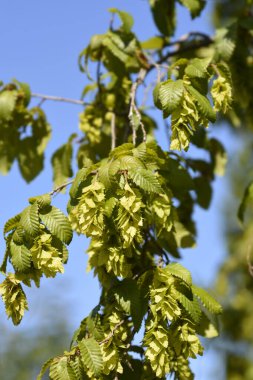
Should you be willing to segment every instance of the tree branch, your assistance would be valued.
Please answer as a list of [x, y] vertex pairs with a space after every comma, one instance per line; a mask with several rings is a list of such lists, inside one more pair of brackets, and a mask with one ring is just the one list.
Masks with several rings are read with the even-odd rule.
[[143, 141], [146, 141], [146, 132], [143, 124], [141, 120], [141, 115], [135, 103], [136, 93], [138, 87], [144, 80], [147, 74], [147, 70], [142, 68], [139, 73], [137, 78], [135, 82], [133, 82], [130, 93], [130, 107], [128, 116], [132, 127], [133, 135], [133, 145], [135, 145], [136, 141], [136, 131], [133, 118], [134, 118], [134, 111], [137, 117], [143, 133]]
[[[203, 33], [199, 32], [192, 32], [180, 38], [176, 41], [168, 43], [166, 46], [170, 46], [179, 45], [179, 48], [173, 51], [170, 51], [159, 59], [155, 64], [151, 62], [150, 66], [147, 71], [148, 73], [156, 67], [162, 64], [168, 60], [168, 58], [179, 55], [183, 53], [203, 47], [206, 47], [210, 45], [214, 42], [212, 38], [209, 36]], [[182, 45], [186, 44], [188, 40], [193, 37], [197, 37], [202, 38], [197, 40], [193, 40], [191, 44], [183, 46]]]
[[106, 338], [99, 342], [99, 345], [101, 345], [108, 342], [114, 335], [115, 331], [127, 320], [123, 319], [125, 320], [122, 320], [118, 323], [117, 323], [113, 329], [108, 335]]
[[56, 188], [52, 190], [49, 194], [51, 195], [55, 195], [54, 194], [59, 192], [63, 189], [69, 185], [73, 183], [74, 179], [73, 179], [69, 181], [60, 185]]
[[39, 98], [43, 101], [42, 102], [47, 100], [63, 102], [71, 103], [73, 104], [86, 106], [91, 104], [80, 100], [67, 98], [63, 97], [47, 95], [35, 93], [33, 93], [30, 95], [34, 98]]

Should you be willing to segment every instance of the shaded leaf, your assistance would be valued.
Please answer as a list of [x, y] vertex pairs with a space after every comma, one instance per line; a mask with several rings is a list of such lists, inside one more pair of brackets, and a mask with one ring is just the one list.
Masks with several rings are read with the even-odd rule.
[[18, 214], [11, 218], [5, 223], [4, 228], [4, 234], [5, 234], [11, 231], [17, 227], [19, 223], [21, 217], [21, 213]]
[[209, 101], [205, 96], [198, 92], [195, 88], [191, 86], [187, 86], [187, 89], [190, 93], [195, 99], [199, 107], [199, 111], [206, 117], [212, 122], [215, 122], [216, 118], [216, 114], [211, 105]]
[[250, 202], [253, 202], [253, 181], [249, 183], [249, 184], [246, 188], [241, 202], [239, 207], [237, 217], [238, 215], [238, 219], [242, 222], [244, 221], [244, 216], [246, 209]]

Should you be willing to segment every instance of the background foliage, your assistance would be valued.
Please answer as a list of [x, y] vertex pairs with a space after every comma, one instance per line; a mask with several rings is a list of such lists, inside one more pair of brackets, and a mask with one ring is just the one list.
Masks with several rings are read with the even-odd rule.
[[[86, 134], [80, 138], [77, 159], [80, 170], [71, 188], [68, 210], [73, 229], [92, 238], [89, 250], [90, 263], [104, 288], [100, 301], [102, 310], [96, 309], [90, 317], [84, 320], [74, 338], [78, 345], [70, 352], [49, 362], [51, 378], [73, 378], [82, 376], [78, 371], [85, 369], [89, 377], [100, 377], [112, 373], [126, 373], [134, 366], [137, 378], [148, 376], [164, 377], [165, 373], [172, 372], [179, 378], [192, 378], [187, 363], [188, 358], [203, 353], [195, 332], [213, 337], [215, 324], [209, 314], [199, 309], [195, 295], [210, 312], [219, 313], [221, 308], [207, 293], [193, 286], [188, 271], [170, 260], [167, 255], [179, 256], [178, 248], [193, 245], [196, 230], [191, 214], [195, 203], [207, 209], [211, 198], [211, 182], [216, 174], [223, 174], [226, 157], [223, 147], [217, 140], [210, 138], [200, 126], [206, 127], [209, 121], [215, 121], [215, 111], [223, 111], [231, 124], [250, 127], [250, 81], [240, 88], [243, 75], [251, 70], [250, 52], [251, 44], [250, 2], [240, 14], [239, 22], [219, 31], [214, 40], [204, 34], [192, 33], [178, 43], [180, 54], [170, 49], [171, 44], [163, 36], [149, 41], [142, 47], [131, 32], [132, 18], [126, 14], [113, 9], [122, 20], [122, 26], [115, 30], [111, 28], [106, 34], [94, 37], [86, 50], [80, 54], [80, 68], [85, 71], [88, 60], [99, 61], [95, 81], [84, 89], [83, 96], [88, 91], [97, 90], [93, 104], [86, 105], [84, 113], [80, 115], [80, 130]], [[8, 257], [17, 273], [8, 276], [1, 287], [7, 313], [18, 324], [28, 304], [19, 282], [29, 285], [32, 279], [38, 287], [40, 276], [52, 277], [62, 271], [67, 258], [66, 244], [70, 244], [72, 233], [69, 223], [60, 210], [51, 205], [50, 193], [42, 196], [29, 198], [29, 207], [5, 225], [7, 248], [1, 271], [5, 271]], [[2, 149], [2, 172], [9, 170], [13, 160], [17, 158], [23, 178], [30, 182], [42, 168], [43, 154], [50, 131], [40, 104], [38, 109], [27, 109], [30, 93], [26, 85], [15, 81], [1, 89], [1, 111], [3, 146], [13, 141], [13, 151]], [[171, 149], [188, 149], [189, 142], [209, 152], [209, 161], [162, 152], [150, 138], [155, 123], [146, 112], [147, 106], [137, 108], [135, 98], [136, 90], [148, 73], [158, 67], [153, 63], [157, 53], [159, 65], [158, 76], [163, 77], [168, 69], [168, 79], [156, 84], [153, 101], [166, 118], [171, 114]], [[55, 185], [63, 189], [62, 183], [72, 176], [71, 160], [73, 143], [77, 137], [73, 134], [66, 144], [59, 148], [52, 157]], [[138, 329], [148, 309], [144, 342], [146, 361], [141, 374], [137, 368], [139, 362], [125, 355], [129, 348], [128, 341]], [[164, 36], [170, 36], [174, 30], [173, 7], [165, 15], [163, 2], [151, 3], [152, 14], [159, 30]], [[204, 2], [183, 2], [194, 17], [201, 11]], [[238, 215], [242, 218], [242, 211], [249, 202], [250, 186]], [[203, 319], [205, 314], [212, 323], [212, 330], [207, 333]], [[208, 82], [212, 87], [213, 109], [207, 96]], [[245, 67], [242, 78], [238, 79], [238, 62]], [[142, 49], [154, 50], [153, 59], [143, 53]], [[232, 93], [240, 93], [230, 110]], [[228, 369], [234, 377], [234, 370], [229, 368], [234, 362], [228, 355]], [[109, 77], [100, 75], [101, 67], [110, 71]], [[129, 74], [140, 72], [132, 85]], [[246, 373], [251, 362], [244, 359], [243, 367]], [[242, 38], [249, 42], [243, 47], [237, 42]], [[115, 145], [128, 140], [127, 144], [115, 149]], [[117, 340], [117, 335], [127, 344], [122, 346]], [[146, 302], [138, 303], [137, 293]], [[107, 254], [100, 258], [101, 246]], [[162, 65], [170, 58], [169, 68]], [[202, 319], [202, 330], [196, 329]], [[103, 326], [100, 332], [94, 322]], [[219, 10], [215, 18], [223, 17]], [[177, 61], [177, 54], [185, 58]], [[237, 338], [245, 341], [245, 334]], [[110, 347], [110, 358], [105, 350]], [[109, 154], [109, 158], [96, 162]], [[168, 348], [170, 340], [176, 342]], [[127, 278], [118, 282], [118, 278]]]

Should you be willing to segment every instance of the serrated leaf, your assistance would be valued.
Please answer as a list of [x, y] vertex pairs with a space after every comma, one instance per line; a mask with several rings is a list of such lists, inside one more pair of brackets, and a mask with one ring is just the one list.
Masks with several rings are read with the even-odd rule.
[[98, 342], [97, 343], [95, 339], [92, 338], [88, 338], [90, 339], [84, 339], [80, 341], [78, 345], [81, 353], [81, 357], [85, 367], [97, 376], [101, 373], [103, 366], [103, 361], [101, 349]]
[[179, 278], [184, 281], [187, 285], [191, 286], [192, 284], [192, 279], [190, 271], [185, 268], [180, 264], [175, 262], [176, 263], [171, 263], [165, 267], [166, 271], [167, 272], [168, 272], [172, 275]]
[[28, 271], [31, 265], [31, 253], [28, 248], [24, 245], [18, 245], [11, 241], [10, 244], [11, 261], [15, 269], [19, 272], [24, 272]]
[[181, 102], [183, 95], [184, 88], [183, 81], [181, 80], [174, 81], [170, 79], [166, 81], [161, 83], [159, 87], [159, 91], [158, 96], [160, 104], [161, 102], [162, 109], [164, 113], [164, 117], [168, 117], [179, 105]]
[[157, 176], [152, 172], [146, 169], [140, 168], [135, 168], [137, 169], [132, 169], [128, 170], [128, 175], [132, 180], [135, 184], [145, 191], [148, 192], [159, 193], [163, 192], [159, 181]]
[[207, 78], [208, 75], [207, 70], [208, 64], [210, 63], [210, 59], [204, 59], [194, 58], [187, 66], [185, 70], [185, 73], [191, 78]]
[[83, 365], [81, 360], [80, 357], [75, 356], [69, 363], [69, 364], [72, 368], [74, 371], [76, 378], [76, 380], [87, 380], [91, 379], [86, 374], [84, 371]]
[[118, 14], [122, 22], [122, 30], [127, 33], [130, 33], [134, 23], [133, 17], [128, 13], [123, 11], [121, 11], [115, 8], [111, 8], [110, 7], [109, 12]]
[[216, 314], [221, 314], [222, 312], [222, 308], [220, 304], [206, 291], [205, 290], [194, 285], [193, 284], [192, 289], [193, 293], [198, 297], [203, 304], [211, 313]]
[[10, 255], [9, 244], [9, 243], [7, 240], [5, 252], [2, 262], [2, 263], [0, 267], [0, 270], [2, 273], [6, 273], [7, 263], [8, 259]]
[[100, 167], [99, 166], [98, 174], [100, 182], [102, 182], [105, 187], [108, 188], [114, 184], [116, 180], [115, 175], [118, 171], [120, 168], [120, 161], [118, 160], [113, 160], [115, 161], [111, 161], [103, 163], [102, 163]]
[[208, 99], [203, 95], [198, 92], [194, 87], [190, 86], [187, 85], [187, 89], [194, 98], [198, 104], [200, 113], [205, 116], [209, 120], [212, 122], [215, 122], [216, 118], [216, 114], [211, 105]]
[[102, 341], [104, 337], [104, 333], [103, 328], [100, 317], [101, 316], [97, 313], [95, 313], [92, 311], [86, 320], [87, 326], [87, 328], [90, 334], [98, 341]]
[[56, 358], [51, 358], [47, 360], [43, 365], [40, 371], [40, 372], [37, 377], [36, 380], [42, 380], [43, 376], [45, 373], [47, 369], [48, 369], [55, 359]]
[[40, 230], [39, 223], [38, 205], [39, 204], [35, 203], [30, 206], [27, 207], [21, 214], [20, 224], [24, 229], [26, 233], [32, 237], [34, 237], [38, 235]]
[[24, 243], [25, 237], [25, 232], [22, 226], [20, 225], [19, 224], [15, 231], [13, 235], [12, 234], [12, 239], [14, 243], [19, 244], [19, 245]]
[[192, 319], [197, 325], [200, 322], [202, 313], [198, 302], [195, 298], [195, 301], [194, 298], [191, 300], [185, 295], [179, 291], [175, 290], [174, 289], [175, 294], [177, 297], [177, 301], [181, 304]]
[[32, 204], [37, 203], [39, 208], [40, 209], [41, 209], [50, 205], [51, 203], [51, 195], [48, 193], [42, 195], [34, 197], [30, 197], [28, 200], [30, 204]]
[[59, 209], [53, 206], [50, 206], [40, 211], [39, 215], [43, 224], [47, 227], [49, 231], [63, 242], [69, 245], [71, 241], [73, 236], [73, 233], [70, 222], [63, 212]]
[[135, 146], [131, 143], [126, 143], [117, 147], [113, 150], [110, 153], [109, 157], [112, 158], [120, 158], [120, 157], [125, 155], [130, 154], [130, 153], [134, 147]]
[[11, 218], [5, 223], [4, 228], [4, 235], [9, 232], [16, 228], [18, 225], [21, 217], [21, 213], [18, 214]]
[[61, 357], [57, 362], [53, 362], [53, 363], [50, 368], [50, 379], [55, 380], [77, 380], [75, 373], [71, 366], [69, 365], [67, 357]]
[[106, 200], [104, 208], [104, 212], [107, 217], [111, 217], [113, 211], [118, 201], [118, 199], [114, 197], [112, 197], [107, 200]]

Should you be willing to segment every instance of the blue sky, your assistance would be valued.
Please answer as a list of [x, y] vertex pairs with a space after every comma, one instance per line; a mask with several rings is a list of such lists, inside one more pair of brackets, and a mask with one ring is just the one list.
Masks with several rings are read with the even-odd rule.
[[[95, 0], [91, 1], [79, 0], [72, 1], [46, 0], [39, 2], [32, 0], [21, 1], [17, 0], [10, 0], [1, 4], [1, 14], [0, 33], [2, 37], [0, 42], [1, 56], [1, 80], [8, 82], [13, 78], [30, 83], [33, 92], [36, 92], [78, 99], [87, 81], [86, 77], [78, 71], [77, 60], [78, 54], [88, 43], [91, 35], [106, 32], [110, 16], [106, 9], [113, 7], [133, 13], [135, 21], [134, 30], [142, 41], [152, 36], [155, 32], [147, 1], [141, 0]], [[56, 303], [63, 304], [73, 330], [77, 327], [82, 318], [95, 306], [99, 298], [99, 290], [97, 282], [90, 273], [86, 273], [86, 257], [84, 253], [87, 246], [87, 240], [76, 236], [70, 248], [70, 258], [64, 275], [42, 281], [41, 289], [27, 289], [30, 310], [25, 316], [22, 324], [18, 329], [26, 328], [37, 324], [40, 319], [40, 313], [47, 305], [51, 307]], [[45, 171], [28, 186], [19, 174], [16, 163], [8, 176], [0, 178], [0, 223], [1, 229], [7, 219], [26, 207], [28, 197], [49, 192], [52, 188], [52, 174], [50, 164], [50, 156], [58, 146], [66, 142], [68, 136], [78, 128], [78, 113], [82, 111], [80, 106], [47, 101], [43, 106], [53, 130], [53, 135], [46, 153]], [[195, 282], [208, 286], [215, 277], [215, 272], [224, 257], [225, 250], [222, 236], [223, 228], [220, 214], [226, 189], [225, 179], [217, 179], [214, 186], [214, 196], [211, 208], [208, 212], [198, 209], [195, 215], [199, 231], [197, 249], [184, 251], [182, 264], [192, 271]], [[177, 37], [191, 31], [200, 31], [211, 34], [210, 9], [212, 2], [208, 2], [208, 6], [201, 19], [192, 22], [186, 10], [179, 8]], [[213, 378], [213, 363], [217, 358], [211, 351], [205, 357], [194, 362], [193, 367], [196, 373], [196, 380], [207, 380]], [[234, 143], [227, 130], [216, 127], [210, 134], [219, 137], [230, 152]], [[65, 210], [66, 196], [58, 195], [55, 199], [55, 205]], [[12, 329], [11, 322], [7, 322], [0, 303], [0, 311], [4, 326]], [[168, 150], [162, 135], [158, 133], [158, 139], [164, 148]], [[159, 114], [156, 119], [162, 120]], [[0, 243], [3, 248], [3, 238]]]

